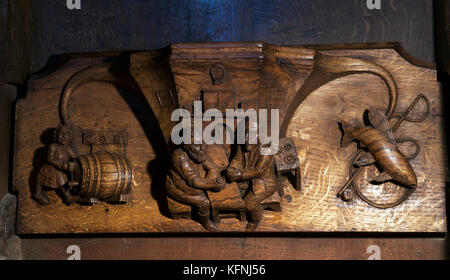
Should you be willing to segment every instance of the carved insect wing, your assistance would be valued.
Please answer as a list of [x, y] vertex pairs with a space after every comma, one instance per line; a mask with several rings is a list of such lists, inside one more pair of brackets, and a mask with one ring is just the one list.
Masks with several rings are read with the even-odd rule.
[[368, 115], [371, 125], [376, 129], [383, 135], [393, 144], [395, 145], [395, 139], [393, 135], [391, 127], [388, 120], [384, 114], [381, 111], [374, 107], [372, 107], [367, 111], [369, 111]]
[[370, 123], [374, 128], [378, 129], [380, 126], [382, 124], [384, 115], [375, 107], [371, 106], [367, 111], [368, 111], [368, 116]]

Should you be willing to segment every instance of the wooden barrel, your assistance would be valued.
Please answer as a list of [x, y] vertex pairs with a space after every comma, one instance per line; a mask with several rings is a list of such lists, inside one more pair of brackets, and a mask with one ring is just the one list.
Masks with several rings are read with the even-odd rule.
[[105, 201], [118, 201], [121, 194], [126, 194], [131, 191], [133, 179], [133, 172], [131, 167], [126, 158], [117, 154], [103, 151], [92, 154], [89, 154], [78, 157], [78, 161], [80, 166], [79, 183], [80, 181], [79, 193], [82, 197], [93, 198]]

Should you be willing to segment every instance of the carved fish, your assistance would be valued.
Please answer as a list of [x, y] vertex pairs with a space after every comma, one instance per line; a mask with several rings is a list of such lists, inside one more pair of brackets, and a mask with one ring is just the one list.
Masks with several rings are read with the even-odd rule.
[[383, 172], [371, 181], [378, 183], [383, 183], [387, 181], [392, 180], [406, 187], [412, 187], [417, 185], [417, 178], [412, 167], [406, 158], [399, 150], [396, 144], [389, 122], [383, 113], [371, 106], [368, 113], [369, 121], [372, 127], [368, 126], [360, 127], [354, 127], [342, 121], [342, 127], [344, 131], [344, 135], [342, 139], [342, 146], [348, 146], [354, 140], [360, 141], [361, 146], [366, 146], [370, 153], [364, 154], [356, 163], [357, 166], [365, 166], [377, 163]]

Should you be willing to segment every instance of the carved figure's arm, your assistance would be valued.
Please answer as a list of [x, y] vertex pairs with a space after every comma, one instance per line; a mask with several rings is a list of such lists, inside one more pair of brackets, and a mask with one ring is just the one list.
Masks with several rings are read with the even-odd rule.
[[191, 165], [188, 160], [186, 155], [178, 155], [178, 160], [174, 163], [180, 167], [180, 171], [183, 178], [189, 186], [199, 189], [216, 189], [222, 187], [222, 184], [218, 184], [215, 179], [205, 179], [200, 176]]
[[214, 161], [211, 157], [207, 156], [207, 158], [203, 164], [202, 164], [204, 169], [207, 171], [207, 175], [206, 178], [215, 180], [220, 177], [221, 177], [221, 169]]
[[263, 176], [265, 170], [270, 167], [270, 166], [273, 162], [273, 156], [261, 155], [255, 167], [249, 168], [242, 171], [242, 178], [243, 180], [247, 180], [257, 178]]
[[243, 165], [242, 167], [243, 157], [243, 156], [241, 148], [240, 145], [237, 149], [236, 153], [232, 160], [227, 169], [227, 176], [229, 180], [233, 181], [237, 181], [242, 180], [242, 171]]
[[73, 150], [70, 146], [69, 149], [69, 155], [71, 159], [73, 159], [77, 157], [78, 156], [74, 149]]
[[61, 170], [66, 171], [68, 168], [68, 163], [60, 160], [59, 161], [58, 152], [54, 143], [49, 146], [47, 157], [47, 162], [56, 168]]

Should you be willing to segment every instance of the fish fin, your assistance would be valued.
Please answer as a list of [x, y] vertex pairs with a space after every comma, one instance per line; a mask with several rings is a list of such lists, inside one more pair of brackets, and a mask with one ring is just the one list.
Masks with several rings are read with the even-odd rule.
[[375, 128], [383, 135], [393, 144], [395, 145], [396, 144], [395, 139], [393, 135], [391, 127], [388, 120], [384, 114], [381, 111], [374, 107], [371, 107], [368, 114], [369, 120], [372, 126]]
[[371, 182], [374, 182], [379, 184], [384, 183], [390, 180], [392, 180], [392, 178], [388, 173], [384, 172], [383, 172], [371, 180]]
[[371, 153], [367, 153], [365, 154], [359, 158], [359, 159], [356, 163], [357, 166], [365, 166], [370, 165], [376, 162], [376, 161], [372, 154]]
[[341, 124], [343, 131], [343, 136], [341, 141], [341, 145], [342, 147], [346, 147], [350, 145], [354, 139], [353, 133], [354, 129], [352, 126], [345, 122], [341, 122]]

